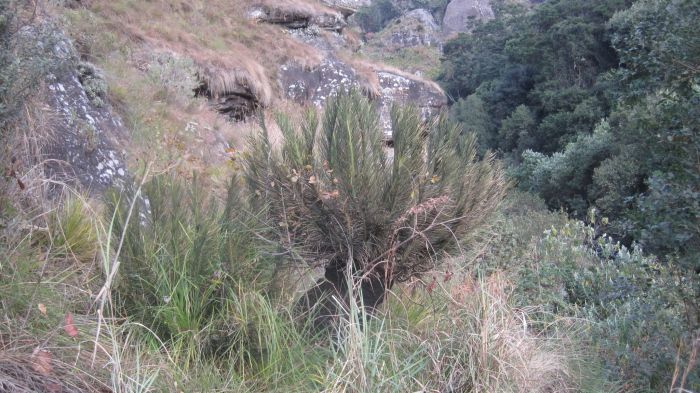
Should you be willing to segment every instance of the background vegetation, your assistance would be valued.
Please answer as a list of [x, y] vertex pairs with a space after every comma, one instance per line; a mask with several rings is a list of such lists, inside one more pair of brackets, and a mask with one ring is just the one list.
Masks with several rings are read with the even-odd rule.
[[[71, 188], [54, 200], [43, 198], [41, 179], [24, 190], [10, 158], [26, 151], [3, 152], [0, 223], [0, 390], [90, 392], [208, 391], [441, 392], [699, 392], [697, 356], [700, 349], [698, 250], [698, 38], [694, 29], [700, 7], [690, 0], [591, 1], [551, 0], [533, 8], [496, 3], [497, 18], [447, 44], [441, 79], [454, 101], [450, 112], [458, 127], [445, 120], [423, 125], [414, 111], [396, 108], [392, 118], [397, 131], [392, 160], [383, 149], [372, 106], [358, 95], [333, 100], [322, 117], [281, 116], [261, 128], [232, 168], [243, 170], [218, 190], [204, 177], [156, 163], [141, 169], [134, 188], [93, 201]], [[105, 97], [125, 111], [129, 126], [150, 137], [151, 148], [183, 121], [176, 114], [198, 110], [196, 100], [178, 94], [189, 87], [179, 77], [192, 62], [164, 57], [157, 67], [140, 74], [125, 66], [125, 35], [106, 27], [116, 14], [137, 22], [160, 3], [102, 2], [99, 17], [82, 8], [65, 12], [84, 57], [107, 64], [107, 77], [128, 83]], [[23, 127], [34, 126], [41, 76], [61, 65], [38, 45], [23, 46], [22, 35], [40, 25], [28, 5], [0, 0], [0, 95], [3, 136], [28, 138]], [[382, 301], [367, 308], [363, 273], [387, 252], [402, 278], [381, 287]], [[313, 313], [298, 312], [303, 293], [321, 293], [314, 305], [332, 309], [335, 321], [320, 331]], [[150, 33], [163, 42], [176, 41], [179, 12], [167, 12]], [[257, 32], [207, 41], [213, 51], [237, 40], [257, 42]], [[315, 291], [328, 267], [341, 267], [330, 291]], [[503, 201], [506, 169], [518, 185]], [[452, 217], [457, 219], [429, 232], [423, 224]], [[275, 143], [264, 135], [279, 128], [283, 137]], [[224, 15], [206, 15], [225, 31]], [[436, 13], [444, 2], [428, 2]]]
[[391, 20], [401, 15], [403, 11], [421, 8], [431, 12], [437, 21], [441, 21], [449, 0], [410, 0], [399, 2], [388, 0], [377, 0], [372, 2], [369, 6], [361, 7], [352, 17], [353, 22], [361, 28], [363, 32], [370, 33], [380, 32]]
[[604, 230], [628, 246], [636, 242], [668, 263], [680, 263], [692, 278], [700, 271], [698, 240], [698, 198], [700, 189], [698, 159], [698, 122], [700, 43], [692, 27], [700, 12], [700, 8], [693, 1], [608, 1], [581, 2], [561, 0], [545, 2], [531, 9], [503, 4], [497, 10], [497, 18], [481, 25], [470, 35], [462, 35], [446, 45], [444, 67], [440, 78], [454, 100], [453, 117], [479, 135], [483, 149], [495, 149], [509, 162], [520, 188], [541, 195], [551, 208], [562, 208], [578, 217], [584, 217], [589, 208], [594, 207], [610, 220]]

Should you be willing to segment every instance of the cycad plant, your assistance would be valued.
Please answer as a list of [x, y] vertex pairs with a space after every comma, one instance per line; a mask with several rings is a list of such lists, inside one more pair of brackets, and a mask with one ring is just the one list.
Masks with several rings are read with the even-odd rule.
[[370, 313], [381, 303], [392, 286], [431, 269], [470, 232], [478, 228], [495, 209], [505, 194], [507, 183], [502, 168], [491, 155], [477, 160], [474, 138], [463, 134], [443, 116], [430, 123], [423, 122], [418, 111], [410, 108], [393, 108], [391, 118], [394, 139], [393, 155], [387, 150], [376, 112], [371, 102], [358, 92], [351, 92], [329, 100], [321, 119], [311, 110], [297, 127], [285, 116], [278, 116], [277, 121], [283, 137], [279, 145], [271, 143], [266, 127], [251, 139], [249, 154], [245, 163], [245, 177], [254, 202], [265, 209], [271, 231], [270, 240], [279, 243], [289, 260], [325, 269], [325, 276], [298, 301], [298, 312], [317, 311], [315, 322], [319, 328], [338, 312], [343, 301], [347, 301], [351, 293], [362, 294], [355, 299]]

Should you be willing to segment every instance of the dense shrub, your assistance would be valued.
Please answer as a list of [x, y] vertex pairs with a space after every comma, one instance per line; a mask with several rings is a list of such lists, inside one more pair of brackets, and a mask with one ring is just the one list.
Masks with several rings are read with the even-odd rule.
[[352, 291], [347, 282], [361, 289], [363, 305], [371, 310], [382, 302], [394, 284], [406, 281], [431, 269], [468, 234], [474, 232], [485, 222], [504, 196], [506, 184], [500, 165], [490, 155], [477, 160], [474, 138], [461, 138], [459, 128], [449, 123], [445, 116], [425, 124], [416, 110], [395, 108], [391, 115], [394, 142], [392, 158], [388, 156], [377, 114], [371, 102], [356, 91], [331, 99], [320, 122], [314, 112], [309, 112], [299, 128], [284, 117], [277, 118], [284, 137], [279, 150], [271, 145], [266, 129], [252, 140], [245, 176], [255, 203], [266, 208], [270, 240], [281, 241], [291, 260], [299, 264], [323, 267], [326, 275], [302, 300], [309, 308], [326, 297], [328, 316], [337, 314], [334, 294], [345, 299]]
[[259, 253], [261, 249], [254, 240], [254, 219], [245, 212], [237, 191], [238, 183], [232, 182], [224, 205], [209, 197], [196, 177], [190, 185], [163, 175], [152, 180], [144, 185], [144, 200], [135, 204], [128, 223], [130, 198], [113, 196], [111, 205], [114, 216], [112, 232], [124, 238], [124, 242], [120, 256], [121, 266], [116, 286], [119, 303], [126, 314], [143, 322], [163, 338], [179, 338], [183, 335], [198, 335], [203, 346], [212, 338], [202, 333], [225, 308], [225, 299], [240, 288], [253, 289], [253, 283], [265, 287], [272, 272]]
[[551, 334], [556, 320], [569, 319], [569, 323], [580, 328], [579, 337], [588, 348], [587, 362], [600, 361], [604, 375], [598, 377], [620, 385], [626, 391], [654, 392], [669, 390], [676, 374], [674, 388], [681, 388], [681, 377], [687, 369], [688, 376], [684, 388], [696, 392], [700, 381], [697, 377], [697, 366], [692, 364], [692, 349], [699, 332], [697, 296], [700, 282], [677, 264], [661, 263], [659, 259], [644, 252], [638, 244], [629, 249], [603, 232], [609, 228], [609, 222], [594, 211], [588, 213], [590, 225], [580, 221], [567, 220], [562, 214], [549, 212], [529, 196], [515, 193], [510, 198], [489, 242], [490, 246], [480, 250], [477, 266], [482, 275], [506, 270], [514, 280], [514, 298], [516, 305], [529, 312], [532, 318], [530, 327], [544, 336]]
[[395, 6], [391, 0], [379, 0], [366, 7], [360, 8], [353, 16], [355, 23], [362, 28], [363, 31], [368, 32], [377, 32], [383, 29], [389, 21], [400, 15], [400, 9]]
[[53, 31], [53, 27], [48, 24], [40, 24], [33, 20], [24, 20], [21, 15], [27, 5], [13, 0], [0, 0], [0, 139], [7, 131], [8, 125], [15, 119], [25, 101], [33, 92], [32, 88], [36, 86], [50, 67], [56, 67], [59, 60], [52, 51], [53, 46], [56, 40]]
[[[539, 266], [528, 276], [528, 280], [546, 280], [561, 286], [563, 296], [557, 296], [555, 291], [535, 291], [524, 297], [527, 304], [549, 304], [556, 313], [587, 318], [591, 323], [591, 340], [604, 362], [610, 380], [621, 379], [628, 385], [640, 391], [655, 392], [670, 388], [676, 368], [681, 374], [688, 365], [692, 354], [689, 349], [697, 338], [697, 305], [693, 299], [697, 291], [698, 282], [691, 277], [684, 277], [683, 270], [671, 265], [661, 265], [655, 257], [644, 255], [637, 245], [631, 251], [606, 235], [594, 238], [595, 228], [579, 223], [549, 230], [538, 247], [542, 256]], [[700, 382], [695, 376], [686, 381], [685, 389], [697, 390]], [[530, 287], [530, 283], [523, 280], [524, 288]]]
[[[697, 271], [700, 252], [700, 234], [697, 229], [697, 196], [700, 191], [700, 179], [697, 175], [700, 95], [700, 53], [695, 24], [700, 15], [700, 5], [690, 0], [649, 0], [634, 2], [619, 0], [600, 0], [584, 3], [568, 0], [549, 0], [528, 11], [518, 7], [502, 8], [494, 20], [477, 27], [471, 35], [463, 35], [446, 44], [441, 80], [449, 93], [459, 99], [453, 107], [454, 117], [478, 133], [482, 147], [498, 150], [513, 166], [521, 188], [540, 194], [552, 208], [563, 208], [581, 218], [590, 206], [596, 206], [611, 221], [610, 232], [629, 246], [634, 239], [663, 258], [678, 256], [686, 267]], [[596, 126], [602, 122], [609, 130], [604, 138]]]
[[528, 150], [522, 154], [522, 163], [519, 168], [518, 176], [521, 188], [538, 193], [544, 198], [550, 206], [555, 208], [564, 207], [573, 212], [581, 213], [586, 211], [590, 201], [587, 192], [586, 185], [591, 184], [595, 166], [611, 154], [611, 147], [612, 138], [609, 125], [603, 121], [592, 135], [581, 135], [576, 140], [565, 147], [564, 151], [555, 153], [550, 156]]

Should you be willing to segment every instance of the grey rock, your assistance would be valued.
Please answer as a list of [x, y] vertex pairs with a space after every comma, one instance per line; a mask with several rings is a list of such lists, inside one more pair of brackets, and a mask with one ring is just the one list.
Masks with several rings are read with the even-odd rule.
[[372, 2], [372, 0], [321, 0], [322, 3], [341, 12], [346, 17], [353, 14], [355, 12], [361, 7], [369, 6]]
[[448, 5], [446, 9], [442, 24], [443, 28], [443, 33], [447, 35], [456, 33], [469, 31], [474, 21], [481, 20], [489, 20], [494, 18], [494, 13], [490, 5], [489, 0], [452, 0]]
[[346, 47], [346, 41], [342, 34], [334, 31], [322, 31], [318, 26], [310, 26], [306, 28], [288, 30], [289, 34], [297, 40], [322, 51], [329, 52], [342, 49]]
[[300, 9], [272, 8], [266, 5], [256, 5], [249, 10], [247, 14], [248, 19], [266, 23], [280, 25], [289, 29], [301, 29], [316, 26], [322, 29], [333, 31], [341, 31], [347, 26], [343, 14], [336, 12], [317, 12], [319, 13], [310, 12]]
[[117, 148], [119, 141], [129, 137], [125, 126], [105, 99], [106, 85], [99, 70], [93, 65], [86, 63], [78, 63], [71, 42], [64, 35], [55, 45], [54, 52], [63, 59], [65, 66], [56, 68], [47, 78], [47, 101], [52, 117], [52, 142], [46, 145], [43, 151], [45, 158], [45, 174], [51, 179], [76, 186], [80, 186], [92, 194], [100, 194], [112, 187], [124, 188], [128, 183], [129, 177], [123, 154]]
[[[363, 85], [356, 72], [352, 67], [329, 55], [318, 67], [306, 69], [300, 65], [293, 63], [286, 64], [279, 71], [281, 85], [287, 97], [300, 103], [309, 103], [321, 107], [327, 100], [340, 92], [347, 91], [353, 88], [362, 89]], [[375, 100], [379, 113], [381, 125], [388, 141], [392, 139], [390, 116], [391, 107], [395, 104], [402, 105], [412, 105], [418, 108], [425, 120], [438, 113], [447, 103], [446, 97], [440, 88], [433, 84], [414, 77], [387, 70], [377, 70], [376, 74], [379, 81], [379, 93]]]
[[388, 26], [384, 30], [380, 35], [383, 46], [397, 49], [422, 45], [429, 46], [438, 46], [440, 42], [438, 31], [440, 30], [432, 15], [426, 9], [416, 9], [406, 13]]
[[423, 120], [427, 120], [433, 116], [437, 115], [447, 104], [447, 98], [443, 91], [435, 85], [407, 75], [403, 75], [390, 71], [378, 71], [377, 74], [381, 89], [381, 94], [379, 100], [379, 111], [380, 121], [385, 133], [387, 139], [391, 141], [391, 120], [390, 115], [391, 107], [395, 105], [411, 105], [416, 107], [420, 110]]
[[422, 24], [425, 28], [431, 31], [438, 31], [439, 27], [436, 22], [432, 14], [427, 10], [420, 8], [419, 9], [415, 9], [404, 14], [402, 18], [406, 18], [410, 20], [415, 20]]
[[333, 97], [340, 92], [344, 92], [360, 85], [355, 70], [348, 65], [329, 54], [318, 66], [308, 70], [296, 63], [289, 63], [282, 66], [279, 73], [282, 87], [287, 97], [301, 103], [310, 102], [319, 107], [323, 105], [329, 97]]

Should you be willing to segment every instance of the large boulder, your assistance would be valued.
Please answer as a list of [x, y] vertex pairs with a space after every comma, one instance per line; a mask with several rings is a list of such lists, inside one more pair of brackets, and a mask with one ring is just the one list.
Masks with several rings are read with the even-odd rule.
[[451, 0], [447, 7], [443, 19], [443, 33], [447, 35], [456, 33], [469, 31], [474, 22], [478, 20], [488, 20], [494, 18], [494, 13], [489, 3], [489, 0]]
[[323, 106], [327, 99], [342, 91], [347, 91], [352, 88], [359, 86], [358, 76], [353, 68], [329, 54], [318, 66], [308, 69], [296, 63], [289, 63], [282, 66], [279, 73], [281, 86], [287, 97], [297, 102], [304, 103], [310, 102], [317, 106]]
[[408, 105], [416, 107], [420, 110], [423, 120], [427, 120], [436, 115], [447, 105], [447, 98], [445, 94], [437, 84], [417, 78], [411, 75], [391, 70], [376, 70], [380, 85], [379, 108], [380, 121], [385, 133], [387, 140], [392, 140], [391, 119], [390, 114], [392, 106], [397, 105], [403, 106]]
[[375, 45], [377, 44], [390, 50], [419, 46], [439, 46], [440, 42], [439, 32], [440, 30], [431, 13], [424, 9], [416, 9], [406, 13], [392, 22], [382, 31], [375, 36], [372, 41], [378, 41]]
[[115, 114], [106, 98], [106, 84], [98, 68], [88, 63], [79, 63], [70, 41], [58, 32], [59, 37], [54, 47], [57, 54], [63, 61], [63, 66], [55, 68], [47, 78], [47, 90], [46, 101], [50, 115], [51, 142], [46, 144], [43, 150], [46, 175], [58, 184], [64, 183], [80, 187], [92, 194], [100, 194], [112, 187], [122, 188], [127, 185], [128, 175], [123, 153], [116, 147], [128, 137], [128, 133], [121, 119]]
[[411, 105], [418, 108], [426, 120], [440, 111], [447, 103], [447, 99], [444, 93], [435, 83], [423, 80], [417, 77], [394, 70], [379, 68], [369, 70], [377, 80], [378, 84], [375, 88], [371, 87], [372, 83], [362, 78], [354, 68], [336, 58], [329, 55], [319, 66], [309, 69], [295, 63], [286, 64], [279, 71], [281, 87], [288, 98], [303, 104], [308, 103], [321, 107], [331, 97], [339, 93], [354, 88], [361, 89], [367, 93], [374, 99], [378, 109], [381, 123], [388, 141], [392, 141], [392, 134], [390, 116], [391, 107], [396, 104], [401, 105]]

